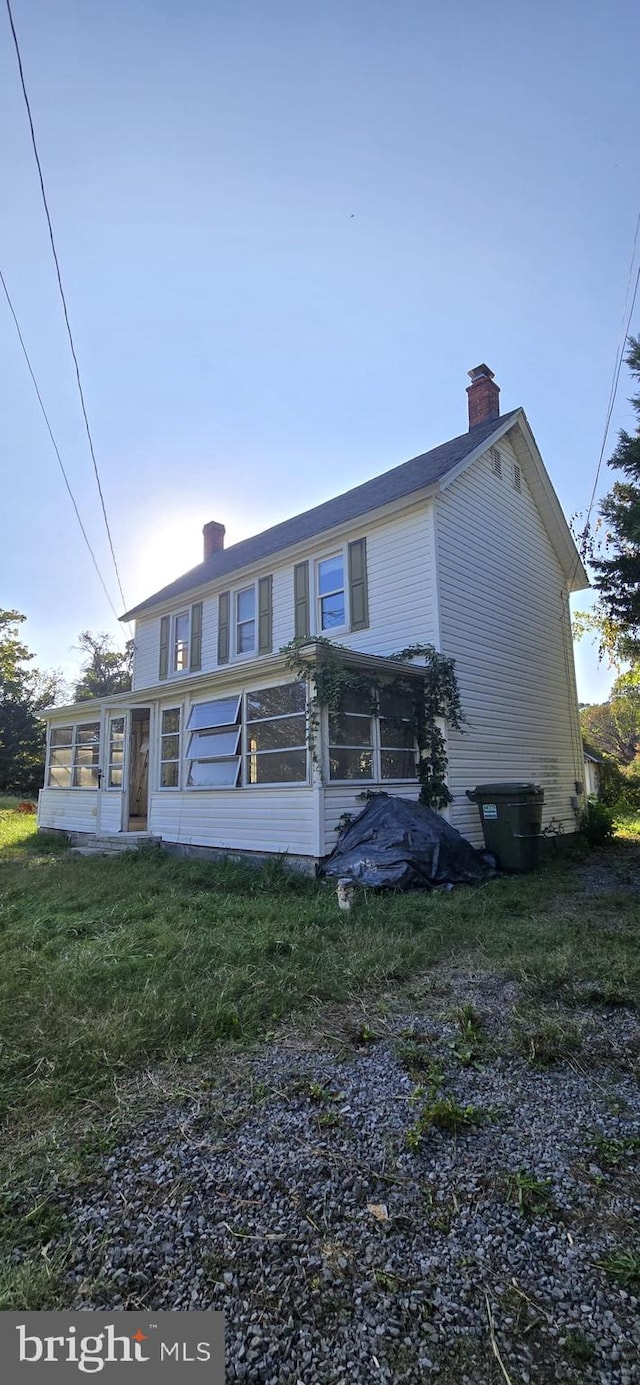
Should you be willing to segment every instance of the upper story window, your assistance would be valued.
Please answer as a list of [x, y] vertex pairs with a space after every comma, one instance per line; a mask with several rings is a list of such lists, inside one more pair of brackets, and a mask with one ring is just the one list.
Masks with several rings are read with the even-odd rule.
[[48, 787], [67, 788], [99, 788], [100, 773], [99, 764], [100, 740], [100, 722], [92, 722], [73, 726], [55, 727], [51, 730], [47, 782]]
[[256, 650], [256, 596], [255, 585], [239, 590], [235, 595], [235, 651], [237, 655], [252, 653]]
[[367, 562], [367, 540], [363, 537], [352, 541], [335, 553], [321, 557], [312, 562], [308, 558], [293, 566], [293, 594], [294, 636], [300, 640], [349, 629], [353, 632], [369, 627], [369, 608]]
[[173, 619], [172, 662], [172, 671], [179, 672], [186, 670], [189, 666], [189, 650], [190, 616], [188, 611], [176, 615]]
[[318, 562], [316, 567], [317, 577], [317, 598], [318, 608], [317, 627], [319, 633], [344, 627], [347, 623], [344, 554], [340, 552]]
[[200, 670], [202, 661], [202, 640], [203, 602], [197, 602], [187, 608], [172, 615], [162, 616], [160, 623], [159, 673], [159, 679], [165, 679], [171, 675]]

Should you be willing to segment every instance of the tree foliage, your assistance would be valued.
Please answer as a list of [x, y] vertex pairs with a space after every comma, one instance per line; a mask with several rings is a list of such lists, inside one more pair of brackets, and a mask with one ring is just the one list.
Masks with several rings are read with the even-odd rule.
[[[604, 533], [597, 546], [592, 541], [588, 555], [595, 574], [594, 583], [599, 595], [597, 617], [602, 619], [605, 638], [600, 647], [607, 653], [607, 644], [614, 647], [623, 658], [640, 658], [640, 393], [630, 399], [638, 420], [635, 434], [620, 431], [617, 447], [608, 465], [623, 474], [600, 504]], [[640, 382], [640, 337], [629, 337], [625, 360], [636, 380]]]
[[42, 783], [46, 735], [44, 722], [39, 719], [38, 712], [55, 701], [60, 694], [63, 685], [61, 675], [55, 671], [44, 674], [30, 666], [34, 657], [22, 639], [20, 629], [26, 618], [16, 610], [0, 610], [0, 792], [25, 795], [35, 794]]
[[79, 634], [79, 647], [86, 657], [81, 669], [81, 677], [75, 687], [75, 700], [79, 702], [127, 691], [131, 688], [133, 648], [133, 640], [128, 641], [124, 651], [113, 649], [111, 637], [107, 634], [84, 631]]
[[614, 759], [620, 764], [626, 766], [631, 764], [640, 752], [640, 685], [628, 681], [623, 675], [614, 684], [610, 698], [606, 703], [583, 708], [581, 714], [582, 731], [587, 742], [600, 754]]

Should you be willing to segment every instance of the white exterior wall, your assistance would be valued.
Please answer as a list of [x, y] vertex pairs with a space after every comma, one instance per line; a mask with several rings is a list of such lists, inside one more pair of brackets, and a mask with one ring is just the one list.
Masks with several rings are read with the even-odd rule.
[[[362, 631], [335, 633], [335, 641], [364, 652], [386, 654], [414, 642], [424, 643], [435, 639], [434, 556], [431, 501], [425, 500], [401, 513], [381, 519], [358, 519], [343, 535], [319, 535], [304, 552], [282, 562], [276, 555], [272, 563], [228, 575], [217, 583], [213, 593], [198, 597], [203, 600], [202, 674], [217, 671], [218, 592], [237, 589], [270, 573], [273, 578], [273, 651], [289, 643], [294, 636], [293, 565], [303, 557], [310, 560], [312, 580], [314, 561], [363, 536], [367, 541], [369, 627]], [[170, 613], [164, 606], [159, 613], [143, 617], [136, 622], [133, 685], [135, 691], [158, 685], [161, 614]], [[172, 615], [190, 607], [193, 595], [174, 603], [171, 608]], [[246, 659], [232, 657], [224, 669], [238, 667], [240, 679]], [[179, 684], [184, 675], [173, 673], [162, 685]]]
[[317, 856], [317, 835], [314, 791], [311, 787], [285, 785], [279, 788], [252, 787], [234, 790], [157, 790], [151, 794], [149, 829], [152, 835], [161, 836], [164, 841], [213, 847], [226, 850], [285, 853], [291, 856]]
[[502, 478], [495, 476], [487, 453], [438, 496], [436, 510], [442, 651], [455, 659], [462, 704], [468, 722], [465, 735], [450, 733], [448, 739], [450, 789], [454, 796], [450, 814], [451, 823], [478, 845], [482, 842], [478, 809], [467, 801], [464, 791], [482, 781], [519, 780], [539, 783], [545, 790], [543, 827], [555, 819], [567, 831], [575, 831], [576, 816], [570, 800], [576, 795], [575, 781], [584, 778], [565, 578], [522, 474], [520, 494], [513, 485], [514, 452], [505, 438], [498, 444], [502, 457]]
[[96, 833], [98, 797], [98, 791], [93, 789], [64, 789], [44, 788], [40, 790], [38, 805], [38, 826], [44, 829], [48, 828], [91, 833]]

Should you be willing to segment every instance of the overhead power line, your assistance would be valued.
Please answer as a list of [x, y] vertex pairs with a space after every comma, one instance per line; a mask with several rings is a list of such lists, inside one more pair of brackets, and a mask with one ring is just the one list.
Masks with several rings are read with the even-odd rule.
[[57, 459], [67, 491], [69, 495], [77, 520], [96, 572], [108, 602], [116, 618], [120, 619], [107, 587], [81, 517], [71, 486], [50, 422], [40, 391], [6, 282], [3, 274], [0, 269], [0, 279], [13, 320], [22, 350], [32, 381], [38, 401]]
[[92, 436], [87, 413], [78, 360], [73, 337], [57, 252], [36, 139], [32, 115], [26, 87], [20, 50], [11, 8], [10, 0], [5, 0], [17, 59], [22, 90], [29, 123], [32, 146], [37, 167], [42, 197], [58, 284], [71, 351], [74, 363], [78, 389], [87, 437], [106, 530], [118, 586], [124, 609], [128, 609], [123, 590], [109, 523]]

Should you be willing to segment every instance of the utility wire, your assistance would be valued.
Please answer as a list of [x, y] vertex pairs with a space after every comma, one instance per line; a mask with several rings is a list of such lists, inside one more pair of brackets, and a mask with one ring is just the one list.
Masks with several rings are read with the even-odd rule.
[[123, 590], [112, 538], [85, 402], [79, 367], [62, 280], [42, 171], [36, 140], [33, 120], [26, 87], [19, 45], [12, 14], [10, 0], [5, 0], [16, 53], [21, 85], [29, 122], [32, 145], [38, 172], [41, 192], [47, 223], [59, 289], [70, 346], [75, 368], [76, 378], [93, 467], [101, 504], [103, 516], [120, 595], [126, 611], [127, 603]]
[[77, 520], [94, 567], [108, 602], [116, 618], [119, 619], [118, 613], [111, 598], [83, 523], [61, 456], [41, 395], [17, 317], [2, 271], [0, 269], [0, 279], [15, 326], [25, 360], [28, 368], [39, 404], [57, 459]]
[[[624, 347], [628, 337], [640, 284], [640, 265], [637, 271], [629, 310], [625, 320], [624, 313], [629, 297], [630, 286], [633, 280], [633, 271], [640, 228], [640, 213], [637, 219], [630, 263], [621, 328], [620, 342], [617, 348], [612, 381], [602, 441], [593, 485], [589, 502], [585, 524], [581, 536], [583, 551], [587, 540], [591, 515], [594, 503], [608, 436], [611, 419], [616, 400], [621, 370], [624, 359]], [[575, 565], [569, 584], [570, 589], [578, 567], [579, 557]]]

